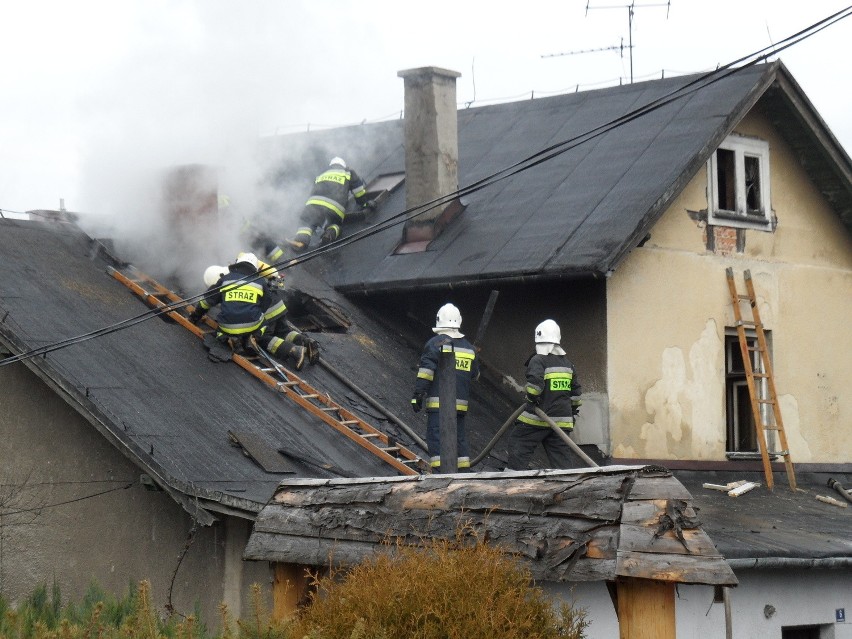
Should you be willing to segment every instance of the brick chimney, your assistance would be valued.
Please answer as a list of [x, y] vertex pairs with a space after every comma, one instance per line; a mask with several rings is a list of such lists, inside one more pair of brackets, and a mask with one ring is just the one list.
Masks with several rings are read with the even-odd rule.
[[[422, 67], [399, 71], [398, 76], [404, 79], [404, 119], [406, 208], [416, 207], [458, 190], [458, 139], [456, 89], [456, 80], [461, 73], [436, 67]], [[417, 242], [426, 244], [437, 236], [452, 215], [461, 209], [457, 203], [440, 205], [406, 222], [403, 233], [403, 243]]]

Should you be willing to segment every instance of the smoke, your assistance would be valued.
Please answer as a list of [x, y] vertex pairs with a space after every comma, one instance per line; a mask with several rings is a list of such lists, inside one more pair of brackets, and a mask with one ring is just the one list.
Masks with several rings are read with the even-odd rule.
[[[309, 148], [302, 142], [287, 145], [261, 144], [262, 139], [291, 124], [329, 115], [344, 91], [354, 95], [359, 76], [340, 77], [345, 64], [333, 63], [335, 38], [329, 22], [321, 40], [331, 42], [318, 52], [316, 31], [305, 26], [322, 24], [320, 8], [311, 3], [253, 2], [238, 6], [221, 0], [119, 4], [125, 9], [117, 12], [109, 3], [97, 3], [106, 26], [102, 37], [111, 47], [101, 53], [110, 60], [86, 80], [87, 86], [74, 106], [80, 132], [78, 142], [79, 199], [68, 206], [80, 215], [80, 224], [91, 236], [112, 238], [119, 256], [161, 277], [174, 277], [189, 290], [198, 288], [205, 266], [232, 262], [239, 251], [251, 249], [241, 231], [248, 224], [278, 242], [294, 231], [314, 176], [326, 166], [331, 156], [344, 154], [346, 147], [329, 140]], [[175, 216], [173, 176], [191, 166], [207, 177], [201, 199], [215, 191], [218, 206], [178, 222]], [[314, 52], [320, 54], [316, 67], [308, 62]], [[391, 74], [387, 81], [399, 83]]]

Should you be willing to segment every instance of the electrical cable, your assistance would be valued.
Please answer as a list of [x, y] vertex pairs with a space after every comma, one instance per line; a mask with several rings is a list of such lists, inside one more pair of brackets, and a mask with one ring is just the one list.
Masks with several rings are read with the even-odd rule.
[[[298, 257], [277, 262], [270, 265], [279, 272], [315, 259], [320, 256], [394, 227], [453, 200], [476, 192], [539, 165], [677, 100], [692, 94], [733, 74], [767, 59], [852, 15], [851, 5], [773, 44], [758, 50], [702, 75], [679, 87], [621, 116], [578, 135], [550, 146], [451, 193], [407, 209], [327, 245], [311, 250]], [[88, 333], [50, 344], [0, 360], [0, 367], [44, 354], [133, 326], [147, 320], [184, 307], [206, 296], [211, 290], [168, 304], [162, 308], [152, 309], [134, 317]], [[259, 274], [250, 278], [244, 278], [245, 282], [257, 281], [265, 276]]]
[[46, 509], [74, 503], [101, 496], [120, 490], [125, 490], [130, 488], [134, 485], [134, 481], [124, 485], [89, 495], [62, 502], [55, 503], [27, 509], [23, 509], [11, 511], [0, 512], [0, 515], [5, 516], [20, 514], [30, 512], [37, 512]]

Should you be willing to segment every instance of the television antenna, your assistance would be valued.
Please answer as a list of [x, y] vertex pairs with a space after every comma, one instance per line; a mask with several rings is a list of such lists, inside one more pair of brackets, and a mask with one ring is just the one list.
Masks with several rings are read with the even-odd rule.
[[625, 48], [629, 52], [630, 75], [630, 83], [633, 84], [633, 50], [634, 46], [632, 40], [633, 19], [636, 8], [642, 8], [666, 7], [667, 11], [666, 18], [668, 19], [671, 2], [670, 0], [664, 3], [654, 3], [636, 4], [635, 0], [626, 5], [615, 5], [591, 6], [591, 0], [587, 0], [586, 13], [587, 18], [589, 9], [627, 9], [628, 15], [628, 45], [625, 47], [622, 37], [620, 45], [573, 51], [563, 53], [544, 55], [540, 56], [543, 58], [612, 50], [618, 50], [623, 58]]

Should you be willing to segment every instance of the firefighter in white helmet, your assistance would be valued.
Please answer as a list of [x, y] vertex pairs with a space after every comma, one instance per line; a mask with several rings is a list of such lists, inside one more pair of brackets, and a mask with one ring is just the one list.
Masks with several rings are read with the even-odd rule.
[[537, 444], [542, 444], [552, 468], [569, 468], [572, 463], [572, 455], [569, 447], [534, 410], [537, 406], [568, 434], [572, 431], [575, 417], [579, 409], [581, 389], [574, 366], [561, 346], [561, 330], [555, 321], [548, 319], [537, 325], [534, 335], [536, 352], [526, 361], [526, 407], [514, 425], [510, 435], [508, 469], [526, 470]]
[[[219, 305], [217, 340], [228, 342], [233, 349], [240, 352], [250, 350], [249, 338], [254, 337], [261, 348], [282, 359], [289, 359], [296, 370], [302, 369], [306, 355], [310, 355], [306, 347], [292, 339], [276, 335], [276, 327], [283, 323], [286, 307], [279, 290], [270, 283], [270, 278], [278, 279], [276, 272], [251, 253], [240, 253], [234, 263], [226, 267], [212, 265], [205, 270], [204, 281], [208, 288], [205, 297], [201, 299], [189, 317], [190, 321], [197, 324], [212, 307]], [[299, 336], [306, 338], [296, 331]]]
[[[334, 241], [340, 237], [342, 224], [346, 216], [347, 203], [351, 192], [357, 205], [366, 211], [375, 209], [375, 204], [368, 199], [365, 183], [353, 169], [349, 168], [343, 158], [335, 157], [330, 160], [328, 168], [315, 178], [315, 183], [300, 218], [300, 224], [294, 237], [287, 240], [287, 244], [296, 252], [302, 252], [308, 249], [316, 229], [322, 228], [321, 245]], [[267, 257], [274, 263], [279, 261], [283, 255], [283, 250], [279, 247], [274, 247]]]
[[440, 424], [439, 381], [438, 364], [442, 346], [448, 343], [452, 344], [455, 356], [458, 471], [470, 472], [470, 459], [465, 427], [465, 417], [468, 410], [471, 381], [479, 377], [479, 363], [474, 346], [468, 341], [460, 331], [462, 319], [459, 309], [449, 302], [438, 310], [433, 332], [437, 334], [426, 342], [420, 361], [411, 403], [414, 411], [419, 412], [425, 406], [427, 414], [427, 442], [430, 459], [430, 466], [435, 469], [440, 467]]

